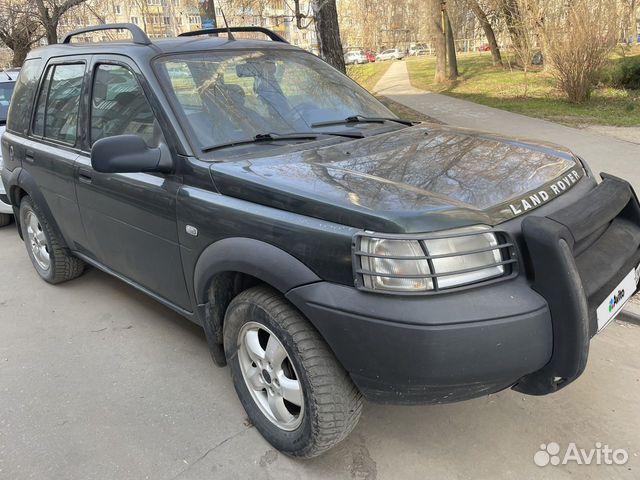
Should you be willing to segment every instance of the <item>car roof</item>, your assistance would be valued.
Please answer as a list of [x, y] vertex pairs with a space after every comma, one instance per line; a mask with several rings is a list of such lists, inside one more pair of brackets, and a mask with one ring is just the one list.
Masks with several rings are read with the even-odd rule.
[[6, 83], [7, 82], [15, 82], [17, 78], [20, 69], [12, 69], [8, 70], [0, 70], [0, 82]]
[[268, 40], [242, 39], [231, 40], [225, 37], [203, 35], [155, 39], [148, 45], [139, 44], [128, 40], [123, 40], [104, 42], [79, 42], [55, 44], [37, 48], [29, 53], [28, 58], [64, 56], [69, 55], [96, 54], [108, 54], [125, 55], [134, 59], [149, 59], [163, 54], [182, 53], [217, 50], [255, 50], [272, 49], [303, 50], [287, 43]]

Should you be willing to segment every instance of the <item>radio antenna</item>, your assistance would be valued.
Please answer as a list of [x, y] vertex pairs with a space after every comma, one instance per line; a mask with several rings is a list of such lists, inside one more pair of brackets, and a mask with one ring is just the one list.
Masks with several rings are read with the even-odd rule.
[[229, 40], [234, 41], [236, 40], [232, 33], [227, 21], [224, 11], [224, 10], [221, 9], [221, 13], [227, 30], [228, 38]]

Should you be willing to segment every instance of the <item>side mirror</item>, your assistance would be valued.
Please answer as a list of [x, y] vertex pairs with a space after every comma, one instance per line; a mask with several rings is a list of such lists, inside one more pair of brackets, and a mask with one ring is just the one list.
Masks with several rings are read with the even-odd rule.
[[128, 134], [102, 138], [94, 143], [91, 152], [91, 163], [94, 170], [103, 173], [160, 172], [167, 173], [172, 170], [173, 164], [169, 151], [164, 145], [151, 149], [140, 136]]

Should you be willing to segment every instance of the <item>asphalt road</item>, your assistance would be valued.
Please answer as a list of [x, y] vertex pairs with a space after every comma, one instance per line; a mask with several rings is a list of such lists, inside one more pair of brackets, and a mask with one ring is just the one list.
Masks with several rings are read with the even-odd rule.
[[[640, 327], [616, 321], [594, 340], [587, 372], [574, 384], [552, 397], [527, 397], [511, 391], [455, 405], [403, 407], [366, 404], [361, 422], [349, 439], [332, 452], [311, 461], [293, 460], [274, 451], [249, 424], [236, 396], [227, 371], [212, 365], [201, 329], [121, 282], [93, 269], [71, 283], [52, 287], [37, 278], [13, 226], [0, 230], [0, 480], [240, 479], [350, 478], [359, 479], [640, 478]], [[571, 465], [538, 467], [532, 459], [542, 443], [557, 442], [564, 451], [570, 441], [588, 450], [597, 442], [628, 451], [630, 461], [624, 466]]]

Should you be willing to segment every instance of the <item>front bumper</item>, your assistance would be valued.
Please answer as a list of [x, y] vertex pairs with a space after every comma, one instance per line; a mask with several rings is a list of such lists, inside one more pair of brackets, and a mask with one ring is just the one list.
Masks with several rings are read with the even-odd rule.
[[527, 276], [522, 274], [512, 280], [438, 295], [400, 296], [367, 293], [348, 287], [323, 282], [295, 288], [286, 295], [315, 325], [366, 398], [387, 403], [442, 403], [463, 400], [489, 394], [510, 387], [527, 394], [545, 394], [558, 390], [578, 377], [585, 368], [590, 339], [597, 331], [596, 308], [640, 259], [640, 205], [628, 182], [606, 176], [602, 183], [571, 203], [566, 197], [559, 210], [541, 209], [516, 224], [512, 233], [520, 247]]
[[[626, 181], [604, 174], [603, 181], [580, 201], [546, 216], [530, 216], [523, 221], [523, 232], [534, 271], [533, 289], [543, 295], [548, 302], [553, 322], [553, 352], [550, 361], [544, 368], [521, 379], [514, 388], [520, 392], [539, 395], [554, 392], [577, 378], [586, 368], [590, 339], [598, 332], [597, 308], [630, 271], [640, 263], [640, 205], [633, 189]], [[636, 292], [625, 292], [626, 300]]]
[[320, 332], [361, 391], [369, 400], [387, 403], [442, 403], [463, 400], [495, 392], [513, 385], [519, 378], [544, 366], [550, 359], [552, 348], [552, 324], [546, 301], [530, 288], [523, 276], [510, 281], [443, 295], [405, 297], [367, 293], [348, 287], [323, 282], [300, 287], [290, 291], [288, 297], [310, 320]]

